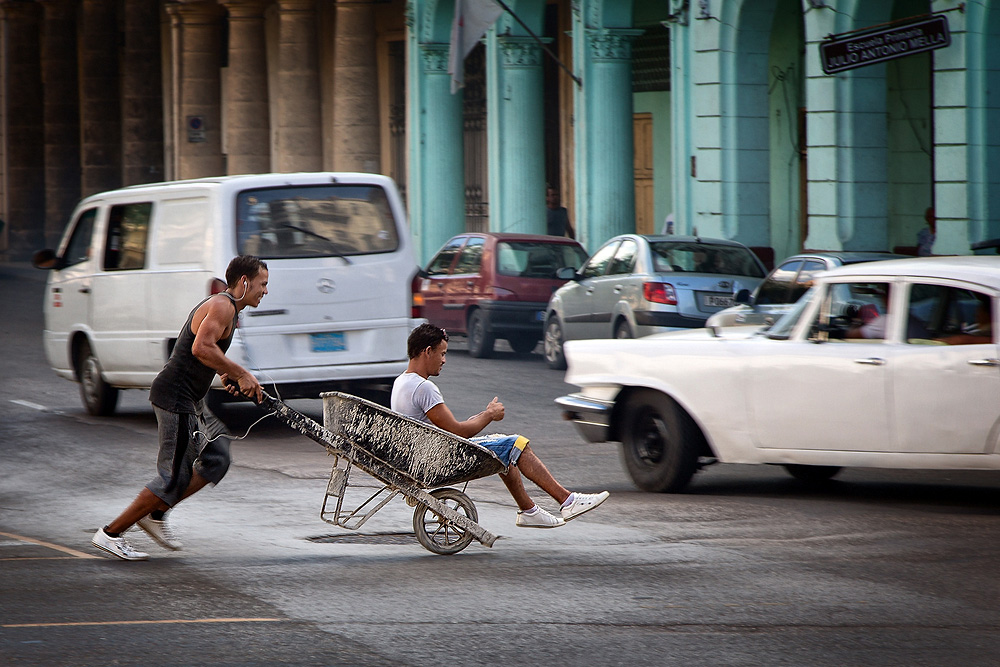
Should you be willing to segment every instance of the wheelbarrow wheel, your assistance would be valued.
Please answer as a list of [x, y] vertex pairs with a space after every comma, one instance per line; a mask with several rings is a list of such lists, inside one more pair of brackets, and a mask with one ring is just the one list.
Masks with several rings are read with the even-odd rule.
[[[473, 536], [461, 527], [452, 524], [432, 511], [427, 505], [419, 503], [414, 511], [413, 526], [419, 543], [434, 554], [451, 555], [460, 552], [472, 542]], [[478, 513], [472, 500], [464, 493], [452, 488], [442, 488], [431, 491], [431, 495], [452, 509], [464, 515], [474, 522], [478, 521]]]

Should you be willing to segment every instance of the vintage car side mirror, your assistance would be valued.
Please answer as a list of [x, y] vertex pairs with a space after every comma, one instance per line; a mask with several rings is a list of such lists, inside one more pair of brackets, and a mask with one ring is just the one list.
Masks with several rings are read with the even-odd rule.
[[562, 267], [556, 271], [556, 277], [561, 280], [575, 280], [577, 276], [577, 271], [572, 267]]
[[738, 291], [734, 297], [735, 304], [751, 305], [751, 293], [749, 289], [743, 288]]
[[44, 269], [56, 269], [61, 268], [61, 263], [54, 250], [50, 249], [45, 249], [35, 252], [32, 259], [32, 263], [35, 268]]

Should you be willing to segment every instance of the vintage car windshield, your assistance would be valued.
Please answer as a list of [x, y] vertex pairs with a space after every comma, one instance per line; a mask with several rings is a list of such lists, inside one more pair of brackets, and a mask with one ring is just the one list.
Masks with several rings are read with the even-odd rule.
[[256, 255], [264, 259], [359, 255], [395, 251], [399, 244], [395, 222], [384, 190], [376, 185], [331, 185], [263, 188], [239, 192], [236, 204], [237, 226], [237, 245], [240, 253]]
[[659, 241], [649, 243], [656, 273], [676, 271], [736, 275], [763, 279], [764, 273], [750, 250], [741, 246], [717, 245], [693, 242]]
[[810, 287], [799, 299], [791, 310], [785, 314], [766, 330], [767, 336], [772, 339], [786, 340], [790, 337], [791, 333], [816, 291], [816, 287]]

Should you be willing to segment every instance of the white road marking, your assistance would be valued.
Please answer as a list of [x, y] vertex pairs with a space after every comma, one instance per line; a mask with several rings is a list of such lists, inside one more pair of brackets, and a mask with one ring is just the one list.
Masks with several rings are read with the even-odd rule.
[[48, 408], [42, 405], [28, 401], [16, 399], [11, 399], [10, 403], [11, 402], [18, 405], [32, 409], [40, 411], [46, 411]]

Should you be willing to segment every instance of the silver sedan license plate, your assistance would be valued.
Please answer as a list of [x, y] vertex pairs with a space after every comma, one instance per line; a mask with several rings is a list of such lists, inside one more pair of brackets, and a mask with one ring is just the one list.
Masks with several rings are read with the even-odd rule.
[[733, 296], [721, 295], [703, 295], [702, 299], [704, 307], [717, 308], [727, 308], [733, 306], [735, 302]]

